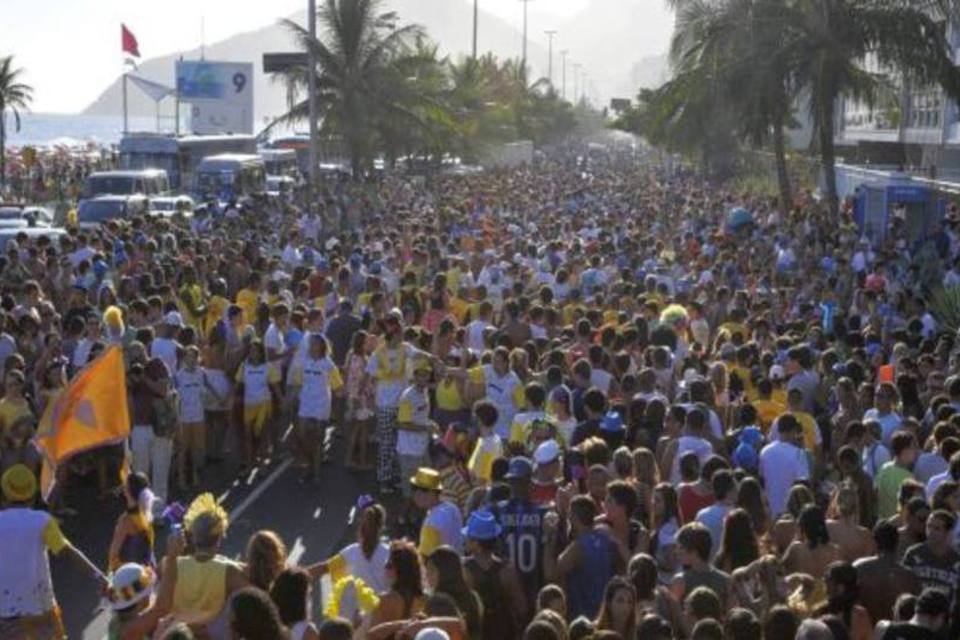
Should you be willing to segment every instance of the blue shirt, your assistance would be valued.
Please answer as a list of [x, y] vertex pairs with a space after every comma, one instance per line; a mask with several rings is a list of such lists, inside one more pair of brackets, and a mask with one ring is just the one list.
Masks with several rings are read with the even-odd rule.
[[566, 589], [568, 600], [569, 618], [572, 620], [581, 615], [585, 616], [592, 620], [596, 618], [603, 600], [604, 589], [615, 571], [614, 559], [617, 552], [615, 544], [603, 533], [591, 530], [580, 535], [576, 542], [580, 547], [581, 554], [579, 564], [566, 575]]
[[700, 510], [697, 514], [696, 521], [701, 523], [709, 529], [711, 536], [711, 551], [710, 556], [711, 560], [715, 557], [718, 552], [722, 536], [725, 517], [731, 510], [730, 506], [719, 504], [714, 504]]

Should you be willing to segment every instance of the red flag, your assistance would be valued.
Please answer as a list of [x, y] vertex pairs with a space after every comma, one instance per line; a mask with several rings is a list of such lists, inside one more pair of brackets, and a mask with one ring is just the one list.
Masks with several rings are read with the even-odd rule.
[[125, 25], [121, 24], [122, 46], [122, 51], [138, 58], [140, 57], [137, 40], [130, 30], [129, 31]]

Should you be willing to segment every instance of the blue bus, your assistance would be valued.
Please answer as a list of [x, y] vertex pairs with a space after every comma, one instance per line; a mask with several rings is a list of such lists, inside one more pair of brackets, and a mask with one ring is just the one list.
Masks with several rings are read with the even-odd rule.
[[227, 153], [240, 154], [256, 154], [257, 146], [255, 137], [250, 135], [217, 135], [203, 136], [193, 135], [177, 137], [172, 135], [152, 133], [131, 133], [122, 138], [120, 144], [120, 168], [129, 170], [154, 168], [166, 170], [171, 188], [180, 191], [188, 191], [193, 184], [193, 176], [199, 163], [206, 157]]

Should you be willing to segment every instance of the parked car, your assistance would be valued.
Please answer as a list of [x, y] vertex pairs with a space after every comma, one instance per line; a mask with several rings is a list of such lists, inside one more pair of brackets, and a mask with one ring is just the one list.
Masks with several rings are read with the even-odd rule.
[[24, 221], [27, 226], [50, 226], [54, 220], [54, 213], [45, 207], [37, 206], [5, 205], [0, 205], [0, 224], [20, 220]]
[[195, 206], [194, 200], [190, 197], [185, 195], [180, 196], [158, 197], [150, 198], [148, 206], [148, 214], [164, 217], [172, 217], [176, 215], [180, 215], [186, 218], [192, 217]]

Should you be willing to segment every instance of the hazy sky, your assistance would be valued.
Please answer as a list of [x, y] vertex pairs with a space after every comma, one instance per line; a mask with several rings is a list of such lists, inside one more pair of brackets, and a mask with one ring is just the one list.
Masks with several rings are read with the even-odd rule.
[[[138, 38], [142, 57], [147, 58], [198, 46], [201, 39], [201, 17], [206, 43], [216, 42], [241, 31], [259, 28], [305, 7], [305, 0], [143, 0], [0, 0], [2, 6], [3, 36], [0, 40], [0, 55], [14, 54], [16, 65], [26, 69], [26, 81], [35, 87], [34, 112], [71, 112], [81, 110], [98, 95], [121, 70], [120, 23], [125, 22]], [[531, 19], [569, 16], [588, 5], [588, 0], [531, 0], [529, 7]], [[517, 0], [480, 0], [480, 7], [519, 25], [522, 18], [521, 3]], [[657, 17], [666, 15], [663, 0], [637, 0], [640, 4], [649, 5]], [[468, 2], [472, 0], [420, 0], [424, 2]]]

